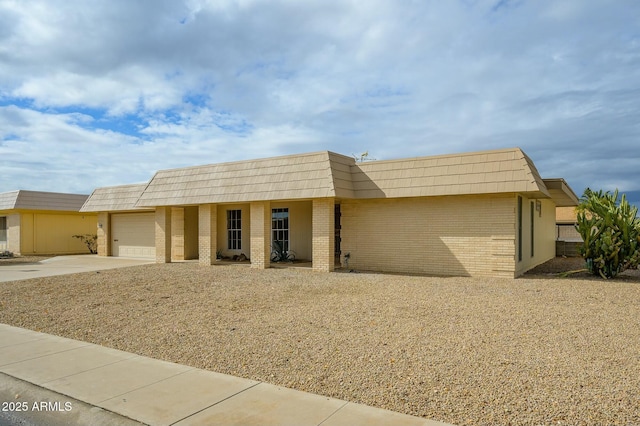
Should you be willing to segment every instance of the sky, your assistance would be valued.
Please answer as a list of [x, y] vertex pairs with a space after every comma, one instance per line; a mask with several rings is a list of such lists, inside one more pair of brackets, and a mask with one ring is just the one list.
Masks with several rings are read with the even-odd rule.
[[625, 191], [631, 200], [640, 205], [640, 1], [634, 0], [187, 0], [0, 0], [0, 192], [21, 189], [89, 194], [96, 187], [145, 182], [162, 169], [326, 150], [357, 156], [364, 152], [378, 160], [519, 147], [532, 159], [543, 178], [563, 177], [580, 197], [585, 188]]

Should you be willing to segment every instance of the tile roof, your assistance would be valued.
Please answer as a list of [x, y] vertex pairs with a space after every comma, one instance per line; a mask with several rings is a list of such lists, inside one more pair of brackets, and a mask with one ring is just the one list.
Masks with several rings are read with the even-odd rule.
[[209, 203], [224, 203], [333, 197], [363, 199], [498, 193], [524, 193], [534, 197], [554, 199], [558, 205], [576, 205], [578, 200], [566, 183], [560, 179], [543, 180], [529, 157], [520, 148], [358, 163], [354, 158], [327, 151], [158, 171], [147, 184], [96, 189], [81, 211], [105, 211], [177, 205], [193, 205]]
[[538, 172], [530, 159], [518, 148], [501, 150], [382, 161], [374, 161], [357, 164], [353, 172], [353, 182], [357, 198], [382, 198], [478, 194], [513, 192], [528, 193], [539, 193], [540, 197], [548, 198], [549, 194]]
[[210, 203], [241, 202], [309, 198], [319, 198], [351, 195], [349, 176], [345, 163], [354, 162], [351, 158], [325, 151], [313, 153], [226, 163], [159, 171], [151, 180], [138, 201], [137, 206], [146, 207]]
[[65, 211], [78, 211], [82, 206], [89, 196], [82, 194], [59, 193], [22, 190], [18, 190], [9, 192], [0, 193], [0, 210], [11, 210], [15, 209], [28, 210], [42, 210]]
[[148, 183], [142, 184], [134, 184], [99, 188], [95, 189], [80, 210], [84, 212], [107, 211], [118, 211], [141, 210], [135, 205]]

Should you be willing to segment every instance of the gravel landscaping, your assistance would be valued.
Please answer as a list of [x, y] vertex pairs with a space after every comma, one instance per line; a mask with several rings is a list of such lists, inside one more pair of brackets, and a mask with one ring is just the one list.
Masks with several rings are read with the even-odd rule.
[[605, 282], [579, 272], [560, 279], [557, 272], [579, 269], [568, 260], [555, 260], [520, 279], [447, 278], [355, 273], [320, 273], [299, 269], [254, 270], [240, 265], [202, 267], [195, 263], [156, 264], [55, 277], [0, 283], [0, 322], [107, 346], [144, 355], [460, 425], [640, 425], [640, 276], [636, 270]]

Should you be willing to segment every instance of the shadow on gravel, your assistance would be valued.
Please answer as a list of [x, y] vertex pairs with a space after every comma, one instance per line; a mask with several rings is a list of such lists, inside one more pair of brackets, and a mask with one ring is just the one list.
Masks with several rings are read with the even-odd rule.
[[590, 274], [586, 268], [586, 264], [583, 258], [579, 257], [561, 257], [559, 256], [544, 263], [526, 272], [521, 278], [530, 279], [575, 279], [595, 281], [635, 282], [640, 283], [640, 270], [637, 269], [625, 271], [612, 280], [605, 280], [600, 277]]

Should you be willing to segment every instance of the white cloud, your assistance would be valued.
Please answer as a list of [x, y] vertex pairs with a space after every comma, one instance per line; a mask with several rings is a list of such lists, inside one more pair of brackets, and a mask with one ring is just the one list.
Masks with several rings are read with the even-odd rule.
[[[544, 176], [564, 176], [580, 193], [583, 187], [619, 184], [639, 189], [640, 175], [625, 159], [637, 160], [640, 108], [636, 100], [640, 84], [640, 37], [637, 30], [640, 3], [633, 0], [609, 1], [450, 1], [444, 2], [368, 1], [365, 7], [360, 1], [233, 1], [104, 1], [6, 0], [0, 4], [0, 157], [2, 187], [40, 189], [66, 186], [90, 191], [95, 186], [145, 180], [159, 168], [326, 149], [351, 154], [369, 150], [373, 157], [386, 158], [518, 146], [530, 154]], [[620, 161], [621, 167], [595, 167], [605, 150], [610, 161]], [[29, 175], [15, 172], [38, 167], [45, 171]]]

